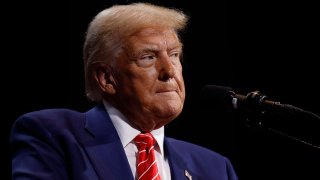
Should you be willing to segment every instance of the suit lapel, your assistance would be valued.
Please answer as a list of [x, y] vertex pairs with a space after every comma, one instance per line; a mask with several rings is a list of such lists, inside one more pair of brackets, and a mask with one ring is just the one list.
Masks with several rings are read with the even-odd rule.
[[114, 179], [134, 179], [126, 156], [122, 145], [119, 137], [111, 121], [109, 116], [105, 110], [103, 105], [99, 105], [86, 113], [85, 128], [87, 131], [82, 138], [84, 147], [93, 165], [96, 172], [101, 180]]
[[174, 148], [174, 144], [167, 138], [165, 138], [164, 141], [164, 145], [165, 151], [169, 161], [170, 166], [171, 176], [172, 180], [179, 180], [190, 179], [190, 175], [191, 177], [192, 175], [188, 169], [186, 161], [183, 159], [181, 155], [177, 152], [176, 148]]

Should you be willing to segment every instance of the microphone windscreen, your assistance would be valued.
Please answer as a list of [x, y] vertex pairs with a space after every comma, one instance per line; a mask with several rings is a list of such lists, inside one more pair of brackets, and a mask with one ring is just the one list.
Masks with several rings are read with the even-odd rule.
[[230, 95], [231, 92], [233, 91], [232, 88], [223, 86], [213, 85], [207, 85], [203, 87], [201, 91], [201, 98], [202, 102], [209, 106], [218, 107], [224, 107], [229, 106], [231, 96]]

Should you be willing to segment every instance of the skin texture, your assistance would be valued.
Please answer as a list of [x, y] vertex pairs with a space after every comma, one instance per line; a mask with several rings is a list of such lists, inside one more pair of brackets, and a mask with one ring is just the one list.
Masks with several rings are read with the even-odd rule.
[[106, 98], [109, 102], [123, 113], [127, 117], [134, 127], [144, 132], [149, 132], [155, 129], [159, 128], [168, 123], [178, 116], [182, 111], [185, 98], [185, 88], [182, 73], [182, 68], [180, 59], [182, 51], [182, 46], [175, 32], [169, 29], [156, 27], [144, 28], [130, 36], [123, 47], [123, 51], [119, 53], [114, 66], [105, 66], [96, 74], [101, 88], [106, 94]]

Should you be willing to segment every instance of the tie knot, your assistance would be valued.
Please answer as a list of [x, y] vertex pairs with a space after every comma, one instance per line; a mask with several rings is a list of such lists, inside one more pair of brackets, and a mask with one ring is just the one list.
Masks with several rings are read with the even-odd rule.
[[134, 138], [134, 141], [139, 149], [141, 148], [145, 148], [147, 147], [149, 148], [154, 145], [154, 138], [151, 133], [142, 133], [138, 135]]

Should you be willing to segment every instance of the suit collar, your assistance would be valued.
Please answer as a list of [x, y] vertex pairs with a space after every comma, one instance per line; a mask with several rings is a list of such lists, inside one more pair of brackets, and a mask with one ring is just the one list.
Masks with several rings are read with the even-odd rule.
[[134, 179], [126, 156], [119, 137], [116, 130], [113, 125], [108, 114], [107, 113], [102, 104], [101, 104], [88, 111], [85, 115], [85, 128], [87, 132], [82, 139], [83, 141], [84, 147], [98, 175], [101, 180], [114, 179]]
[[117, 134], [117, 133], [111, 121], [109, 116], [105, 110], [102, 104], [100, 104], [90, 110], [84, 115], [86, 115], [85, 124], [85, 129], [91, 134], [96, 137], [103, 136], [110, 136], [110, 135], [115, 136], [109, 140], [117, 140], [117, 136], [116, 136], [113, 135]]

